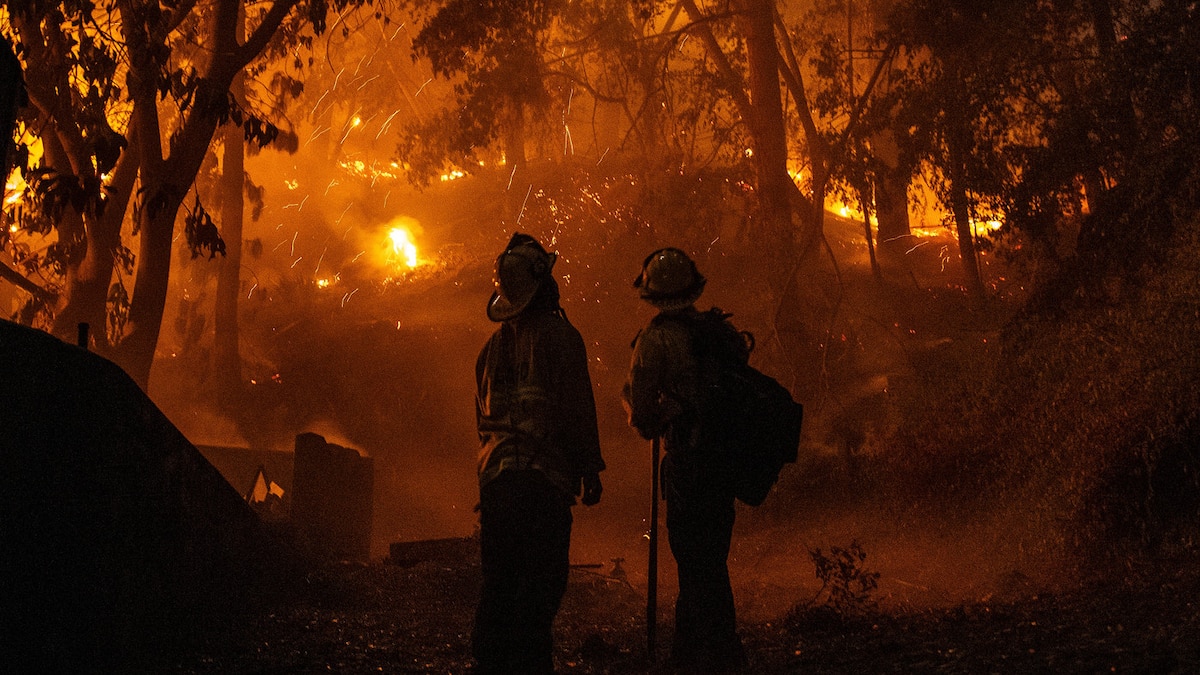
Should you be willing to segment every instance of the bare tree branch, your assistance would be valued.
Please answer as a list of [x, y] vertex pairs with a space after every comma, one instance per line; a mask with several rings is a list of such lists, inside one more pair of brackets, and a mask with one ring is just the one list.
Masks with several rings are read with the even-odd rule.
[[57, 299], [57, 294], [43, 288], [30, 280], [3, 262], [0, 262], [0, 278], [10, 282], [29, 293], [39, 300], [52, 306]]

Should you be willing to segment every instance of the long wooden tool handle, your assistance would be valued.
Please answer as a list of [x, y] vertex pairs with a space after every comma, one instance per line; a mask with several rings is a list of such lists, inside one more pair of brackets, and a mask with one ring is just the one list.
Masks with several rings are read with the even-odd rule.
[[657, 611], [658, 535], [659, 473], [660, 440], [656, 437], [652, 442], [651, 499], [649, 541], [648, 584], [646, 617], [647, 643], [648, 658], [651, 663], [655, 662], [656, 645]]

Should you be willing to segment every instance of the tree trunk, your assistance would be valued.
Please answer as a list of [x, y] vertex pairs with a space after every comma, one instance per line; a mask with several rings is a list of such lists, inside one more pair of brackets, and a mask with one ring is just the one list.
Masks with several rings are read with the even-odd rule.
[[785, 83], [796, 102], [796, 113], [804, 133], [804, 139], [807, 145], [812, 174], [811, 199], [805, 197], [798, 186], [793, 183], [791, 197], [796, 206], [798, 217], [798, 258], [812, 258], [823, 235], [824, 203], [829, 171], [829, 148], [816, 126], [799, 63], [782, 19], [777, 14], [775, 21], [782, 52], [778, 64]]
[[[239, 406], [241, 383], [241, 366], [239, 346], [238, 303], [240, 292], [240, 274], [243, 233], [245, 174], [244, 161], [244, 134], [239, 126], [231, 124], [224, 128], [224, 146], [220, 184], [222, 237], [225, 243], [225, 253], [218, 272], [214, 317], [214, 368], [219, 400], [231, 406]], [[239, 72], [232, 82], [230, 91], [240, 104], [245, 100], [245, 72]], [[244, 13], [240, 13], [237, 39], [241, 41], [244, 37]]]
[[876, 253], [876, 245], [871, 223], [872, 206], [873, 202], [870, 185], [858, 188], [858, 195], [862, 213], [865, 239], [868, 248], [870, 268], [875, 279], [881, 282], [882, 276]]
[[241, 3], [236, 0], [217, 0], [211, 9], [211, 31], [204, 43], [211, 48], [212, 60], [178, 129], [171, 136], [170, 156], [165, 158], [161, 144], [162, 131], [157, 108], [158, 57], [162, 49], [152, 21], [142, 5], [131, 0], [117, 1], [131, 62], [126, 82], [133, 105], [131, 124], [140, 139], [140, 161], [143, 201], [139, 210], [140, 240], [137, 272], [127, 325], [128, 331], [114, 357], [143, 389], [147, 387], [159, 336], [168, 288], [175, 217], [208, 151], [232, 81], [251, 59], [260, 54], [295, 4], [295, 0], [279, 0], [271, 4], [245, 42], [239, 45], [237, 30]]
[[65, 288], [56, 311], [51, 332], [64, 341], [73, 341], [79, 323], [89, 324], [93, 350], [105, 355], [108, 351], [107, 326], [107, 297], [114, 267], [115, 255], [120, 244], [119, 219], [115, 231], [104, 222], [111, 218], [91, 218], [92, 223], [86, 243], [86, 250], [78, 265], [67, 266]]
[[971, 296], [977, 302], [983, 301], [986, 297], [977, 260], [973, 229], [970, 219], [970, 204], [967, 192], [967, 180], [965, 166], [965, 142], [962, 138], [964, 131], [957, 123], [951, 128], [947, 139], [950, 168], [950, 204], [957, 230], [960, 256], [966, 285]]
[[[136, 276], [125, 336], [117, 349], [118, 361], [132, 378], [145, 389], [149, 382], [150, 372], [156, 349], [167, 295], [174, 222], [180, 203], [179, 199], [163, 198], [175, 203], [157, 205], [155, 217], [142, 216], [140, 224], [140, 240]], [[159, 195], [164, 186], [158, 185]]]
[[1100, 58], [1112, 87], [1111, 96], [1112, 113], [1117, 126], [1116, 133], [1119, 145], [1125, 153], [1130, 153], [1140, 137], [1138, 126], [1137, 115], [1133, 101], [1129, 71], [1119, 49], [1119, 41], [1114, 23], [1114, 13], [1111, 0], [1089, 0], [1088, 4], [1092, 14], [1093, 24]]
[[775, 14], [774, 0], [742, 0], [743, 23], [746, 39], [749, 70], [750, 108], [745, 114], [754, 142], [754, 159], [757, 173], [760, 204], [767, 222], [765, 234], [785, 261], [791, 257], [794, 238], [790, 199], [794, 186], [787, 171], [787, 144], [780, 88], [778, 51], [775, 42], [774, 22]]
[[504, 125], [504, 141], [506, 161], [511, 170], [523, 169], [527, 162], [525, 151], [525, 134], [524, 105], [518, 102], [511, 102], [510, 110]]
[[880, 244], [886, 246], [887, 242], [896, 241], [905, 242], [911, 231], [908, 209], [907, 190], [909, 183], [909, 167], [901, 165], [900, 153], [892, 131], [886, 130], [872, 137], [871, 144], [875, 156], [881, 164], [875, 174], [874, 186], [875, 210], [878, 227], [878, 237]]
[[121, 229], [138, 174], [137, 135], [131, 133], [130, 144], [122, 154], [113, 172], [108, 201], [102, 214], [93, 218], [86, 242], [86, 251], [78, 266], [68, 269], [64, 299], [55, 318], [53, 333], [65, 340], [72, 339], [79, 323], [89, 323], [94, 350], [106, 356], [112, 354], [107, 332], [108, 309], [107, 304], [117, 252], [121, 245]]
[[[160, 144], [152, 142], [141, 143], [142, 204], [139, 213], [140, 238], [135, 281], [128, 318], [126, 335], [115, 352], [116, 360], [140, 386], [147, 388], [159, 336], [167, 296], [175, 221], [179, 209], [205, 156], [217, 124], [217, 117], [210, 112], [216, 108], [213, 98], [228, 91], [228, 84], [212, 83], [201, 89], [187, 122], [187, 134], [179, 134], [170, 157], [164, 160]], [[134, 102], [132, 121], [140, 138], [147, 139], [162, 138], [154, 90], [131, 86]]]
[[908, 172], [888, 167], [876, 173], [874, 185], [876, 217], [878, 225], [878, 237], [881, 243], [905, 240], [911, 233], [907, 196]]

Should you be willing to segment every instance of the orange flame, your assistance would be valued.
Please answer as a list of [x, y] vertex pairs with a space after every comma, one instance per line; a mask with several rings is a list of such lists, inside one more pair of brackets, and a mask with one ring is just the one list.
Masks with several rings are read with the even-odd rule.
[[418, 264], [417, 248], [408, 229], [401, 227], [394, 227], [389, 230], [388, 235], [391, 242], [392, 250], [393, 254], [409, 268], [415, 268]]

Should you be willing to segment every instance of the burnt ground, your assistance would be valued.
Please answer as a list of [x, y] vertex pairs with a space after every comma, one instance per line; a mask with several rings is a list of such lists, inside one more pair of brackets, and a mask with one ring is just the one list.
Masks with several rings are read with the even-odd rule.
[[[854, 615], [836, 612], [826, 605], [797, 608], [774, 620], [745, 623], [740, 627], [754, 673], [813, 672], [836, 673], [918, 672], [978, 673], [1029, 672], [1090, 673], [1108, 672], [1175, 673], [1200, 672], [1200, 579], [1194, 557], [1127, 570], [1121, 581], [1092, 581], [1052, 594], [1031, 594], [1014, 601], [961, 604], [936, 609], [874, 610]], [[451, 559], [429, 560], [406, 567], [382, 562], [366, 565], [340, 564], [308, 575], [291, 599], [252, 610], [197, 639], [174, 663], [176, 673], [462, 673], [470, 669], [469, 634], [478, 583], [478, 567], [460, 555]], [[556, 663], [560, 673], [618, 673], [669, 672], [662, 664], [670, 641], [669, 598], [660, 598], [658, 666], [646, 660], [645, 592], [597, 570], [575, 569], [556, 624]]]

